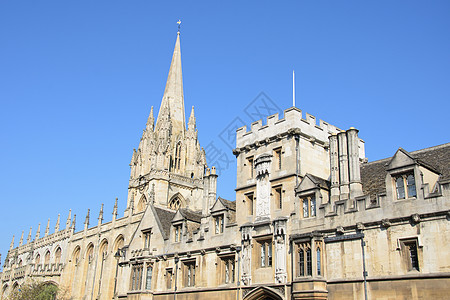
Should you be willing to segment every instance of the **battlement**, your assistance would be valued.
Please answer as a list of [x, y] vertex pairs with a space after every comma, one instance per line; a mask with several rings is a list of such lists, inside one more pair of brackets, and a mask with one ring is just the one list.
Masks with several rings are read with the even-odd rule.
[[280, 119], [278, 113], [267, 117], [266, 125], [263, 125], [262, 119], [252, 123], [250, 131], [247, 131], [247, 126], [240, 127], [236, 131], [236, 147], [240, 148], [253, 143], [273, 136], [277, 134], [285, 132], [293, 128], [298, 128], [303, 136], [308, 137], [312, 137], [324, 144], [328, 144], [328, 136], [334, 133], [338, 133], [342, 130], [320, 119], [318, 126], [316, 117], [307, 113], [303, 116], [302, 110], [295, 107], [292, 107], [284, 110], [284, 118]]

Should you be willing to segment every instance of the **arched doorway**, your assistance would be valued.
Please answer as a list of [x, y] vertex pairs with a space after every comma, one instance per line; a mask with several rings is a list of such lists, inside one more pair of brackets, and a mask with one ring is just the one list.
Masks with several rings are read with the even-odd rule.
[[254, 289], [247, 294], [245, 295], [244, 300], [282, 300], [285, 298], [281, 295], [276, 291], [270, 288], [266, 287], [259, 287]]

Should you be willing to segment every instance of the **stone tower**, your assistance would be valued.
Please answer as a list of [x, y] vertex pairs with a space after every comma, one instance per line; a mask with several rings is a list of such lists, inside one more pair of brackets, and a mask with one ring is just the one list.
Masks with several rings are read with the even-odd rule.
[[201, 200], [203, 196], [203, 177], [206, 166], [206, 160], [204, 151], [199, 144], [194, 110], [192, 106], [191, 114], [186, 129], [183, 88], [180, 43], [180, 32], [178, 32], [168, 76], [157, 119], [156, 125], [152, 106], [138, 149], [134, 149], [130, 165], [131, 171], [127, 204], [127, 210], [140, 211], [144, 209], [146, 203], [150, 201], [158, 205], [174, 209], [181, 207], [188, 207], [195, 210], [200, 210], [202, 206]]

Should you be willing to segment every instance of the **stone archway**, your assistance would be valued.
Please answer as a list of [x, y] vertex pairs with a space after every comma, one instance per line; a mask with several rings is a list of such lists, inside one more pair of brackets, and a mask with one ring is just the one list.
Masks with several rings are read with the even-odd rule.
[[281, 295], [276, 291], [270, 288], [266, 287], [258, 287], [249, 292], [243, 299], [246, 300], [282, 300], [285, 298]]

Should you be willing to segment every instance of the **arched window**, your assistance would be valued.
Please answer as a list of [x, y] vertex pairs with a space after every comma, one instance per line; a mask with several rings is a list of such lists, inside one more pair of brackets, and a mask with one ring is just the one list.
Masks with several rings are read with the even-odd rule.
[[181, 201], [179, 197], [176, 197], [172, 199], [169, 204], [169, 208], [174, 210], [178, 210], [181, 206]]
[[40, 256], [38, 253], [35, 259], [35, 265], [38, 265], [40, 262]]
[[105, 239], [100, 247], [100, 251], [99, 253], [103, 260], [106, 258], [107, 254], [108, 247], [108, 243]]
[[85, 258], [88, 264], [90, 264], [93, 260], [93, 245], [91, 244], [88, 248], [86, 252], [86, 254]]
[[55, 252], [55, 264], [59, 264], [61, 259], [61, 249], [59, 246]]
[[50, 260], [50, 251], [47, 250], [47, 251], [44, 257], [44, 263], [45, 265], [49, 264]]
[[143, 211], [147, 202], [145, 195], [142, 195], [138, 203], [137, 210], [137, 212], [139, 212]]
[[77, 246], [74, 251], [72, 257], [72, 261], [75, 265], [76, 266], [78, 265], [80, 258], [80, 248], [81, 247]]
[[21, 267], [23, 263], [22, 259], [20, 259], [18, 263], [18, 267]]

